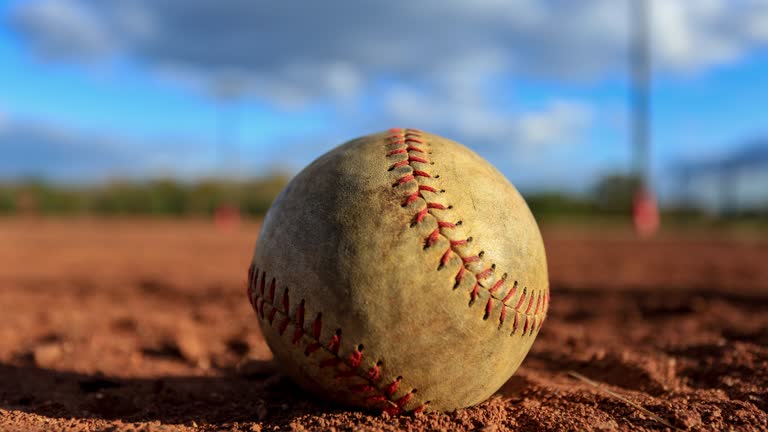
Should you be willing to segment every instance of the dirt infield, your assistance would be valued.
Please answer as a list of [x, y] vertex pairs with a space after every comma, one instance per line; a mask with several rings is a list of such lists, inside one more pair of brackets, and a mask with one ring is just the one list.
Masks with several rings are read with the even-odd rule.
[[765, 430], [768, 415], [768, 238], [677, 235], [641, 243], [625, 233], [545, 230], [552, 282], [551, 314], [524, 365], [496, 396], [479, 406], [455, 412], [396, 417], [345, 410], [308, 397], [276, 372], [244, 294], [244, 276], [259, 226], [249, 224], [235, 231], [221, 231], [204, 222], [152, 221], [34, 221], [0, 220], [0, 431], [53, 430], [399, 430], [670, 430], [660, 420], [683, 430]]

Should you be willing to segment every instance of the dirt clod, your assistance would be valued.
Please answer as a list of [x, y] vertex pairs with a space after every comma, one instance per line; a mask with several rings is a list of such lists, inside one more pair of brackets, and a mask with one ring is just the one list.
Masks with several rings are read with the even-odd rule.
[[46, 343], [36, 346], [32, 352], [32, 354], [35, 364], [39, 367], [53, 367], [63, 354], [62, 348], [59, 343]]

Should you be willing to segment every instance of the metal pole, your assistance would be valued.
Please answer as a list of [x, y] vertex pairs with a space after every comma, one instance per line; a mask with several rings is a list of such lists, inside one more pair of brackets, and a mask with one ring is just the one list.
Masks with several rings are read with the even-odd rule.
[[650, 99], [649, 86], [651, 79], [649, 37], [649, 22], [648, 13], [649, 5], [647, 0], [628, 0], [630, 4], [630, 15], [631, 43], [629, 57], [631, 77], [630, 100], [630, 117], [632, 121], [632, 133], [631, 137], [633, 152], [634, 171], [643, 186], [647, 186], [650, 168]]

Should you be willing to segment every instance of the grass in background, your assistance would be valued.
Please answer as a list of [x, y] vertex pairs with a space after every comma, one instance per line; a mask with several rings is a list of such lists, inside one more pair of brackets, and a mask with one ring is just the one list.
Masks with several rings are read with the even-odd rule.
[[87, 186], [53, 184], [34, 180], [0, 186], [0, 214], [45, 215], [110, 215], [191, 216], [210, 216], [221, 206], [238, 206], [243, 215], [256, 217], [264, 214], [274, 199], [287, 182], [289, 177], [282, 175], [272, 175], [268, 177], [244, 180], [205, 179], [192, 182], [183, 182], [172, 179], [157, 179], [146, 181], [117, 180], [103, 185]]
[[[101, 185], [64, 185], [35, 180], [0, 184], [0, 215], [60, 215], [210, 217], [222, 206], [238, 208], [243, 216], [256, 218], [264, 215], [275, 198], [289, 180], [288, 175], [276, 174], [263, 177], [241, 180], [211, 178], [188, 182], [165, 178], [143, 181], [117, 180]], [[527, 202], [539, 222], [550, 224], [571, 224], [599, 226], [624, 226], [628, 225], [633, 193], [638, 183], [633, 178], [613, 175], [601, 179], [587, 194], [571, 195], [555, 192], [545, 192], [524, 194]], [[662, 209], [663, 225], [675, 229], [768, 229], [768, 205], [747, 210], [714, 213], [690, 206], [679, 205]]]

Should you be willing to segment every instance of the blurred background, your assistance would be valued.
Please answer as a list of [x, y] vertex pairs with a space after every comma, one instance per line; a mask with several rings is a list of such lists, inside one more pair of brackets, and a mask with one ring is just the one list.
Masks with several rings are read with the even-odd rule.
[[[566, 375], [573, 370], [686, 430], [764, 430], [768, 420], [768, 67], [768, 0], [465, 0], [374, 1], [2, 0], [0, 4], [0, 430], [157, 430], [153, 424], [174, 425], [169, 430], [300, 430], [412, 428], [466, 430], [498, 418], [503, 430], [657, 430], [659, 424], [630, 406]], [[520, 189], [540, 223], [547, 252], [552, 298], [547, 321], [522, 367], [493, 400], [454, 416], [391, 419], [348, 412], [309, 398], [277, 373], [245, 294], [245, 278], [263, 215], [286, 182], [308, 163], [343, 141], [393, 127], [419, 128], [464, 143], [496, 166]]]
[[540, 221], [631, 223], [630, 213], [650, 213], [652, 232], [657, 201], [663, 223], [671, 226], [764, 225], [768, 200], [768, 3], [759, 0], [641, 1], [423, 1], [404, 4], [383, 1], [353, 2], [333, 1], [299, 5], [234, 0], [225, 2], [52, 0], [6, 1], [0, 7], [0, 214], [65, 215], [154, 215], [210, 217], [224, 208], [223, 215], [261, 216], [284, 183], [312, 159], [345, 140], [394, 126], [421, 128], [465, 143], [495, 165], [523, 192]]

